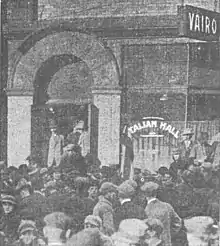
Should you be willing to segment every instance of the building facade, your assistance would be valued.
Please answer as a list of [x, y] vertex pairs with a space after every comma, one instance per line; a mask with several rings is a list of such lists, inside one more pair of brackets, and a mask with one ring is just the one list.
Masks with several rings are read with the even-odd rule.
[[[220, 99], [219, 70], [218, 66], [214, 68], [209, 64], [198, 65], [199, 57], [203, 42], [195, 38], [182, 37], [180, 33], [181, 19], [177, 8], [182, 4], [187, 4], [213, 11], [219, 11], [219, 2], [212, 0], [181, 1], [149, 0], [120, 0], [110, 2], [94, 0], [73, 1], [69, 0], [61, 1], [40, 0], [18, 1], [7, 1], [3, 29], [4, 38], [2, 38], [4, 55], [2, 59], [1, 99], [3, 100], [1, 126], [2, 137], [1, 142], [1, 159], [8, 159], [8, 165], [18, 166], [31, 152], [31, 105], [43, 105], [49, 100], [71, 100], [75, 103], [92, 102], [99, 110], [99, 123], [98, 156], [102, 165], [118, 164], [120, 160], [120, 136], [123, 125], [146, 116], [162, 117], [167, 121], [183, 122], [188, 121], [211, 121], [220, 117], [220, 111], [218, 106]], [[169, 96], [169, 100], [160, 100], [163, 95]]]

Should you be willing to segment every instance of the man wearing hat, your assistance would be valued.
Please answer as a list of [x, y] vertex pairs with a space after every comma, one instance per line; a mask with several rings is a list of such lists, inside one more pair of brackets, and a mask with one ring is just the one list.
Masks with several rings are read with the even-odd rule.
[[147, 218], [158, 219], [162, 222], [164, 229], [163, 233], [162, 234], [162, 242], [163, 240], [165, 246], [172, 246], [171, 241], [171, 234], [174, 235], [178, 233], [181, 228], [182, 224], [181, 218], [179, 217], [170, 204], [163, 202], [162, 202], [156, 198], [159, 186], [157, 183], [151, 182], [146, 182], [141, 188], [142, 191], [145, 195], [148, 202], [148, 203], [145, 209], [146, 216]]
[[58, 133], [57, 125], [55, 121], [53, 120], [52, 119], [50, 126], [51, 132], [51, 136], [49, 142], [49, 148], [48, 155], [47, 166], [50, 167], [54, 165], [57, 166], [59, 166], [62, 154], [63, 154], [64, 140], [64, 136]]
[[24, 179], [21, 179], [18, 184], [16, 188], [16, 190], [20, 199], [19, 204], [20, 213], [22, 213], [23, 210], [28, 210], [31, 214], [32, 212], [33, 217], [37, 224], [37, 227], [40, 222], [45, 213], [44, 209], [45, 207], [46, 202], [46, 198], [41, 194], [39, 193], [33, 192], [33, 189], [31, 183]]
[[177, 148], [176, 147], [173, 151], [172, 158], [173, 156], [173, 161], [170, 165], [169, 169], [169, 173], [171, 176], [173, 181], [178, 181], [178, 177], [185, 169], [186, 171], [188, 164], [187, 166], [186, 160], [185, 162], [182, 158], [181, 160], [181, 150]]
[[47, 240], [48, 244], [48, 246], [64, 246], [64, 243], [65, 245], [67, 239], [70, 237], [71, 231], [71, 226], [72, 222], [70, 217], [61, 212], [55, 212], [45, 216], [44, 219], [45, 225], [43, 229], [44, 235]]
[[110, 236], [115, 232], [115, 226], [114, 215], [113, 204], [115, 201], [117, 197], [118, 189], [117, 191], [117, 186], [112, 183], [108, 182], [106, 182], [102, 184], [99, 191], [101, 196], [99, 197], [99, 201], [96, 205], [93, 210], [93, 215], [99, 216], [102, 219], [103, 223], [103, 231], [105, 235]]
[[193, 164], [199, 166], [203, 163], [206, 162], [211, 162], [212, 164], [214, 155], [212, 146], [208, 143], [208, 137], [209, 137], [207, 132], [201, 132], [198, 137], [198, 140], [193, 146], [190, 153], [189, 158], [191, 158]]
[[5, 237], [8, 243], [14, 242], [17, 237], [17, 231], [20, 221], [20, 220], [17, 209], [17, 202], [15, 197], [12, 191], [5, 191], [5, 192], [1, 194], [1, 202], [3, 209], [3, 214], [0, 219], [0, 231]]
[[114, 245], [139, 245], [145, 245], [144, 241], [145, 239], [148, 227], [145, 223], [144, 221], [137, 219], [126, 219], [121, 222], [119, 226], [119, 230], [111, 236], [114, 243]]
[[46, 244], [42, 239], [38, 237], [37, 232], [37, 230], [35, 222], [31, 220], [22, 220], [18, 228], [19, 241], [18, 239], [13, 245], [14, 246], [46, 246]]
[[80, 175], [85, 176], [87, 172], [87, 169], [85, 159], [81, 154], [81, 149], [79, 145], [69, 144], [65, 147], [64, 152], [64, 154], [62, 155], [60, 163], [60, 167], [63, 172], [69, 174], [67, 173], [74, 171], [72, 170], [76, 170], [78, 171]]
[[117, 230], [121, 221], [125, 219], [129, 219], [134, 218], [142, 220], [146, 218], [145, 212], [143, 208], [143, 207], [140, 206], [131, 201], [134, 196], [136, 191], [132, 185], [127, 182], [123, 182], [118, 188], [118, 195], [120, 202], [120, 206], [116, 208], [115, 215], [115, 220], [116, 230]]
[[192, 139], [192, 138], [194, 134], [192, 130], [193, 129], [187, 128], [183, 131], [182, 136], [182, 140], [179, 146], [178, 147], [180, 151], [180, 159], [184, 161], [188, 166], [189, 162], [188, 164], [189, 161], [189, 156], [192, 148], [194, 144], [193, 140]]

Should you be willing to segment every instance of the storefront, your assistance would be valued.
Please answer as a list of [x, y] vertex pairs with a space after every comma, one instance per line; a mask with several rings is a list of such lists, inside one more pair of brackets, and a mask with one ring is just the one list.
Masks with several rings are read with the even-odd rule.
[[[211, 70], [207, 73], [207, 67], [200, 68], [192, 65], [192, 60], [189, 56], [189, 48], [201, 41], [180, 33], [181, 20], [176, 3], [169, 3], [160, 5], [158, 0], [158, 5], [146, 3], [143, 9], [143, 3], [116, 3], [119, 12], [104, 5], [99, 8], [80, 14], [80, 10], [73, 19], [74, 2], [70, 4], [72, 8], [60, 5], [38, 5], [38, 22], [23, 28], [23, 38], [15, 27], [4, 32], [8, 42], [8, 49], [9, 59], [7, 72], [8, 76], [7, 81], [7, 154], [8, 164], [18, 166], [31, 152], [31, 117], [31, 107], [44, 104], [49, 100], [68, 100], [72, 103], [93, 103], [99, 111], [98, 136], [98, 157], [102, 165], [118, 164], [120, 160], [120, 131], [127, 122], [131, 123], [135, 120], [145, 117], [161, 117], [167, 122], [180, 131], [182, 130], [171, 122], [183, 122], [182, 128], [187, 117], [187, 121], [194, 120], [209, 120], [211, 113], [204, 113], [209, 118], [199, 119], [194, 112], [200, 112], [199, 101], [189, 95], [205, 94], [208, 103], [214, 106], [219, 99], [219, 69]], [[218, 27], [215, 22], [210, 20], [209, 31], [218, 32]], [[217, 119], [220, 115], [218, 108], [213, 106], [213, 114]], [[146, 156], [141, 157], [136, 151], [136, 158], [144, 160]], [[168, 96], [169, 100], [160, 100], [164, 98]], [[143, 147], [148, 152], [149, 147]], [[192, 15], [191, 22], [195, 22]], [[195, 103], [191, 108], [191, 101]], [[200, 75], [207, 74], [206, 78]], [[154, 140], [151, 145], [155, 147]], [[197, 5], [203, 7], [202, 3]], [[209, 30], [206, 25], [205, 30]]]

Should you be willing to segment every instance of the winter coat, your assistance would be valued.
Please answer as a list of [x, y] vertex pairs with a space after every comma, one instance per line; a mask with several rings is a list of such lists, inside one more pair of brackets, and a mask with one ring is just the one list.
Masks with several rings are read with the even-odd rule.
[[145, 212], [143, 207], [140, 206], [136, 204], [131, 201], [127, 201], [125, 202], [115, 210], [115, 222], [116, 230], [118, 230], [120, 223], [122, 220], [135, 218], [138, 219], [142, 220], [146, 218]]
[[62, 172], [67, 174], [75, 170], [79, 172], [81, 174], [79, 175], [85, 176], [87, 172], [87, 168], [86, 163], [84, 157], [80, 156], [77, 158], [74, 156], [70, 155], [70, 156], [66, 153], [64, 153], [61, 158], [60, 163], [60, 168], [64, 171]]
[[20, 216], [14, 211], [9, 214], [3, 214], [3, 215], [0, 219], [0, 231], [5, 234], [5, 238], [10, 244], [10, 242], [14, 242], [17, 238], [18, 237], [17, 230], [20, 223]]
[[[32, 240], [34, 241], [29, 245], [28, 246], [46, 246], [46, 243], [41, 239], [35, 238], [37, 239]], [[26, 246], [28, 245], [22, 244], [24, 243], [20, 240], [18, 240], [11, 245], [12, 246]]]
[[171, 241], [171, 235], [178, 233], [182, 225], [182, 223], [181, 219], [174, 210], [172, 206], [170, 204], [159, 201], [161, 200], [156, 199], [147, 204], [145, 211], [147, 218], [154, 218], [159, 219], [162, 223], [164, 227], [164, 229], [162, 235], [162, 242], [163, 240], [165, 246], [172, 246]]
[[49, 148], [48, 157], [47, 166], [50, 167], [55, 163], [57, 167], [58, 166], [59, 166], [62, 154], [63, 154], [64, 140], [64, 136], [62, 135], [56, 135], [52, 134], [49, 141]]
[[96, 205], [93, 210], [93, 215], [99, 216], [102, 220], [103, 224], [103, 231], [105, 235], [111, 236], [115, 231], [114, 217], [114, 213], [112, 205], [112, 203], [102, 196], [99, 197], [99, 201]]

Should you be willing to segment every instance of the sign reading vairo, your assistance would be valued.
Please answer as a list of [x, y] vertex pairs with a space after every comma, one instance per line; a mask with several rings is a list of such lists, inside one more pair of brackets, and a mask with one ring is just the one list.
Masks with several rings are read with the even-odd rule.
[[183, 36], [196, 39], [207, 41], [218, 41], [219, 37], [220, 29], [220, 13], [215, 12], [200, 8], [194, 7], [189, 5], [185, 5], [180, 7], [178, 12], [180, 17], [180, 36]]
[[166, 132], [172, 135], [173, 135], [177, 140], [179, 137], [180, 132], [173, 126], [167, 122], [165, 122], [163, 118], [151, 117], [145, 117], [128, 128], [128, 131], [132, 134], [139, 133], [141, 137], [163, 137]]

